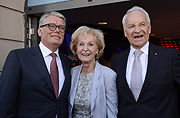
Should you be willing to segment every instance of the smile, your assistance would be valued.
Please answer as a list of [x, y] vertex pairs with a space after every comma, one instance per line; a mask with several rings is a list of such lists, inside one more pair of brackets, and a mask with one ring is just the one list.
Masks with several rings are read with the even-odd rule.
[[141, 39], [145, 36], [143, 35], [140, 35], [132, 37], [136, 40]]
[[50, 36], [53, 37], [61, 39], [60, 38], [59, 36]]
[[91, 54], [81, 54], [84, 56], [89, 56]]

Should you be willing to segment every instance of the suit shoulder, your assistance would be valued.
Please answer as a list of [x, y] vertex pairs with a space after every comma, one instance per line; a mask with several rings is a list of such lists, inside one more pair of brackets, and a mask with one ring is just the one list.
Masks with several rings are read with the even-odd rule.
[[76, 66], [75, 66], [71, 68], [71, 70], [75, 70], [81, 67], [80, 66], [80, 65]]
[[108, 85], [116, 81], [117, 75], [117, 73], [110, 68], [105, 66], [102, 66], [101, 69], [101, 71], [100, 71], [103, 79], [107, 84]]
[[115, 74], [116, 76], [116, 72], [111, 69], [111, 68], [101, 65], [101, 69], [102, 73], [104, 73], [110, 75]]
[[17, 49], [11, 50], [11, 52], [22, 52], [27, 51], [31, 48], [21, 48]]
[[73, 72], [79, 70], [81, 65], [77, 65], [79, 66], [75, 66], [71, 68], [71, 72]]
[[169, 53], [178, 52], [178, 50], [173, 48], [169, 48], [161, 46], [157, 46], [155, 45], [158, 49], [159, 50], [163, 53]]
[[76, 66], [75, 66], [71, 68], [71, 74], [73, 75], [78, 72], [79, 72], [80, 66], [80, 65]]
[[116, 55], [112, 56], [111, 60], [112, 59], [118, 59], [123, 56], [127, 54], [129, 51], [129, 49], [128, 49], [124, 51], [123, 51]]
[[28, 53], [31, 48], [18, 48], [20, 49], [15, 49], [10, 51], [9, 54], [10, 55], [11, 54], [24, 55], [28, 54], [27, 51]]

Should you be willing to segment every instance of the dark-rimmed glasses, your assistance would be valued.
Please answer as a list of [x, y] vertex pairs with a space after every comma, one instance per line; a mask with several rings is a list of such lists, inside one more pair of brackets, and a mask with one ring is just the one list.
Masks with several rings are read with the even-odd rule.
[[62, 25], [58, 26], [54, 24], [55, 23], [48, 23], [50, 24], [41, 25], [40, 28], [45, 27], [43, 26], [48, 26], [49, 30], [51, 31], [55, 31], [57, 27], [58, 27], [59, 31], [63, 33], [65, 32], [66, 28], [67, 27]]

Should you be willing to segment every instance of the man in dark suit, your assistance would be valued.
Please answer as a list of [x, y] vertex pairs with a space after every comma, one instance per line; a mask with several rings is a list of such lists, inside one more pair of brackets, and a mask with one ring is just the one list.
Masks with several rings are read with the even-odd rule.
[[[50, 12], [44, 14], [39, 21], [39, 25], [38, 34], [41, 38], [40, 44], [34, 47], [30, 48], [13, 50], [9, 54], [4, 65], [2, 73], [0, 79], [0, 118], [67, 118], [68, 112], [68, 96], [70, 88], [71, 79], [70, 70], [72, 63], [70, 59], [63, 55], [59, 53], [59, 47], [62, 43], [64, 39], [66, 21], [65, 17], [61, 14], [57, 12]], [[54, 53], [56, 55], [54, 59], [55, 59], [57, 73], [55, 74], [57, 82], [53, 83], [51, 79], [54, 77], [50, 77], [54, 71], [51, 71], [51, 61], [53, 57], [51, 57], [51, 53]]]
[[[111, 68], [117, 72], [118, 103], [118, 117], [121, 118], [179, 118], [177, 98], [177, 89], [180, 85], [180, 56], [179, 52], [175, 49], [166, 48], [164, 47], [156, 46], [149, 42], [149, 35], [151, 32], [151, 28], [150, 19], [148, 14], [143, 8], [135, 6], [126, 12], [125, 16], [124, 16], [122, 21], [125, 35], [128, 39], [130, 43], [130, 49], [124, 51], [112, 57], [111, 62]], [[133, 54], [137, 52], [141, 52], [139, 57]]]

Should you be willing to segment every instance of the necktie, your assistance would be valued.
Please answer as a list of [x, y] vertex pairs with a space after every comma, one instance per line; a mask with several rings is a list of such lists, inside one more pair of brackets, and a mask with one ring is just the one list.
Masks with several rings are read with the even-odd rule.
[[131, 83], [130, 87], [131, 85], [131, 90], [133, 94], [136, 101], [137, 101], [138, 98], [142, 87], [142, 75], [141, 62], [139, 57], [143, 52], [140, 50], [136, 50], [134, 54], [134, 60], [131, 73]]
[[56, 54], [54, 53], [49, 54], [52, 56], [52, 60], [50, 66], [50, 73], [52, 84], [53, 84], [55, 93], [57, 98], [58, 98], [59, 88], [59, 79], [58, 68], [56, 62]]

